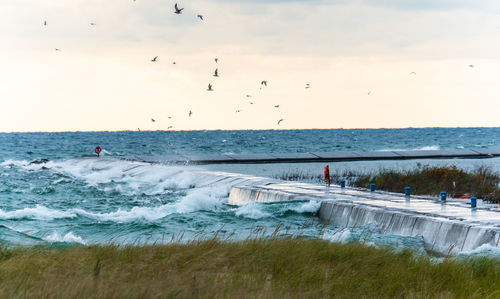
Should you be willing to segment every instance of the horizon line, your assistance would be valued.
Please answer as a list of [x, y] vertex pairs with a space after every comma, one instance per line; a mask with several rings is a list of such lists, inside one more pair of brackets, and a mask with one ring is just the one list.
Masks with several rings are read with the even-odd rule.
[[189, 132], [234, 131], [292, 131], [323, 130], [393, 130], [416, 129], [470, 129], [489, 128], [491, 129], [496, 128], [500, 128], [500, 126], [473, 126], [469, 127], [463, 126], [431, 126], [427, 127], [423, 126], [424, 127], [396, 127], [358, 128], [355, 127], [351, 128], [297, 128], [275, 129], [208, 129], [174, 130], [160, 130], [162, 129], [154, 130], [91, 130], [87, 131], [83, 130], [65, 131], [0, 131], [0, 134], [19, 134], [42, 133], [104, 133], [133, 132]]

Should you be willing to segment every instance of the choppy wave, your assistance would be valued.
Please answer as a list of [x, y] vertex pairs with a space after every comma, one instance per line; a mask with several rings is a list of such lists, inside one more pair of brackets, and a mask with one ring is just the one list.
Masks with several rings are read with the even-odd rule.
[[87, 243], [84, 239], [76, 235], [72, 232], [67, 233], [63, 236], [57, 232], [55, 232], [45, 238], [45, 240], [52, 243], [56, 242], [73, 243], [77, 243], [81, 244], [86, 245]]
[[492, 257], [496, 257], [500, 258], [500, 249], [499, 247], [495, 247], [488, 244], [484, 244], [473, 250], [469, 251], [465, 251], [458, 254], [456, 258], [458, 259], [474, 257], [485, 257], [483, 256]]
[[271, 214], [267, 212], [262, 209], [262, 204], [258, 203], [249, 203], [247, 204], [242, 206], [236, 209], [235, 214], [236, 216], [240, 217], [244, 217], [252, 219], [257, 219], [266, 218], [271, 216]]
[[243, 217], [253, 219], [259, 219], [271, 217], [278, 217], [283, 216], [290, 212], [300, 214], [315, 213], [319, 210], [321, 203], [317, 201], [309, 201], [304, 203], [299, 202], [295, 202], [273, 203], [271, 204], [252, 202], [242, 206], [235, 209], [235, 215], [239, 217]]
[[424, 146], [413, 148], [389, 148], [381, 149], [378, 151], [413, 151], [432, 150], [439, 150], [442, 148], [438, 145], [427, 145], [429, 146]]
[[[148, 195], [162, 194], [170, 190], [189, 189], [195, 188], [200, 178], [195, 173], [196, 168], [192, 167], [170, 166], [128, 161], [110, 158], [103, 158], [99, 159], [91, 158], [79, 158], [59, 161], [51, 161], [41, 164], [33, 164], [24, 160], [6, 160], [0, 164], [3, 168], [17, 168], [22, 170], [31, 171], [49, 170], [49, 171], [71, 177], [71, 178], [85, 182], [88, 186], [99, 187], [103, 190], [108, 191], [116, 191], [124, 194], [131, 195], [143, 194]], [[69, 178], [59, 178], [52, 183], [57, 184], [63, 182], [67, 182]]]
[[134, 207], [128, 210], [120, 208], [114, 212], [102, 213], [91, 212], [80, 208], [65, 210], [52, 209], [38, 204], [34, 207], [29, 207], [17, 210], [7, 211], [0, 210], [0, 219], [26, 219], [48, 221], [52, 221], [57, 219], [74, 218], [80, 216], [94, 219], [100, 221], [108, 221], [120, 223], [139, 221], [156, 221], [174, 213], [184, 214], [185, 213], [192, 213], [198, 211], [215, 211], [223, 204], [223, 200], [201, 193], [194, 193], [186, 196], [177, 202], [167, 204], [159, 206], [147, 207]]
[[48, 208], [44, 206], [38, 204], [33, 208], [29, 208], [29, 207], [17, 210], [8, 211], [0, 210], [0, 219], [29, 219], [50, 221], [56, 219], [69, 218], [73, 218], [77, 216], [74, 212], [61, 211], [57, 210]]

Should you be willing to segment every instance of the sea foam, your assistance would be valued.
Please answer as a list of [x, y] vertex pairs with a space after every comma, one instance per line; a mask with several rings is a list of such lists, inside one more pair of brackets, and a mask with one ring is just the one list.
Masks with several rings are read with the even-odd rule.
[[72, 233], [74, 232], [69, 232], [62, 236], [57, 232], [55, 232], [45, 238], [43, 238], [47, 241], [52, 243], [57, 242], [73, 243], [77, 243], [85, 245], [87, 244], [84, 239], [76, 235]]
[[76, 214], [71, 212], [62, 211], [51, 209], [41, 205], [37, 205], [33, 208], [25, 208], [17, 210], [9, 211], [5, 211], [0, 209], [0, 219], [30, 219], [50, 221], [56, 219], [68, 218], [72, 218], [76, 217]]

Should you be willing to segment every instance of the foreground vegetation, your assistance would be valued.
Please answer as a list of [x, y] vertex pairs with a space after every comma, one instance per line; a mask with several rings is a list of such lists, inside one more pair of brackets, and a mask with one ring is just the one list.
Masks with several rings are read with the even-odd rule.
[[[331, 182], [339, 184], [341, 180], [345, 180], [349, 186], [368, 188], [372, 182], [376, 185], [376, 189], [402, 193], [405, 187], [411, 187], [411, 193], [418, 195], [432, 195], [437, 196], [440, 192], [445, 191], [452, 197], [469, 196], [474, 196], [493, 203], [500, 203], [500, 174], [493, 172], [489, 167], [479, 167], [472, 171], [467, 172], [454, 166], [432, 167], [419, 164], [416, 168], [411, 170], [382, 170], [372, 173], [354, 172], [350, 171], [341, 173], [333, 173]], [[275, 177], [286, 180], [302, 180], [314, 182], [324, 182], [323, 177], [317, 174], [313, 175], [299, 172], [291, 172]]]
[[120, 247], [112, 245], [72, 247], [63, 249], [45, 248], [28, 248], [0, 249], [0, 297], [65, 298], [139, 298], [176, 297], [187, 298], [212, 297], [258, 297], [265, 298], [278, 297], [309, 298], [324, 297], [355, 298], [500, 298], [500, 260], [481, 258], [461, 261], [446, 259], [439, 263], [433, 262], [427, 258], [415, 256], [409, 251], [395, 253], [388, 249], [378, 249], [357, 244], [336, 244], [320, 240], [288, 239], [252, 240], [238, 242], [221, 242], [213, 240], [182, 245], [178, 244]]

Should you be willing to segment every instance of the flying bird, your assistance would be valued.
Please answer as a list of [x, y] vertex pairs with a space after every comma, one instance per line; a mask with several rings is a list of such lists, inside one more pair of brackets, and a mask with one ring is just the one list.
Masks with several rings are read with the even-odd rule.
[[252, 97], [252, 95], [248, 94], [245, 96], [248, 98]]
[[236, 114], [237, 113], [241, 112], [241, 110], [236, 110]]
[[169, 129], [173, 128], [173, 126], [168, 126], [167, 129]]
[[168, 119], [172, 119], [173, 117], [172, 116], [168, 116]]
[[308, 82], [305, 87], [307, 89], [311, 88], [310, 87], [310, 85]]
[[218, 73], [218, 69], [216, 69], [213, 76], [215, 77], [219, 77]]
[[218, 58], [216, 58], [214, 59], [217, 64], [218, 62]]
[[411, 72], [410, 75], [416, 75], [416, 72]]
[[97, 24], [93, 22], [92, 22], [88, 24], [92, 25], [90, 26], [95, 26]]
[[151, 117], [151, 122], [155, 122], [156, 120], [152, 118]]
[[283, 121], [286, 119], [281, 119], [277, 122], [277, 126], [278, 125]]
[[251, 102], [250, 100], [249, 104], [253, 105], [254, 103], [255, 102]]
[[207, 91], [213, 91], [212, 86], [209, 82], [208, 86]]
[[203, 20], [203, 15], [198, 14], [197, 17], [201, 19], [199, 20]]
[[173, 60], [173, 64], [176, 65], [176, 62], [174, 61]]
[[45, 19], [44, 23], [44, 26], [47, 26], [47, 21]]
[[264, 80], [262, 82], [261, 80], [261, 85], [266, 86], [267, 86], [267, 82], [268, 81]]
[[280, 105], [279, 104], [274, 106], [275, 108], [279, 108]]
[[370, 91], [366, 94], [369, 95], [371, 94], [371, 91]]
[[182, 14], [182, 10], [185, 8], [178, 8], [178, 4], [176, 2], [174, 8], [175, 8], [175, 12], [174, 13], [178, 14]]
[[189, 116], [190, 118], [192, 114], [193, 114], [191, 110], [189, 112]]
[[471, 64], [468, 66], [472, 68], [475, 66]]
[[55, 48], [55, 51], [61, 51], [61, 49], [57, 48]]
[[151, 62], [157, 62], [157, 60], [158, 56], [155, 56], [152, 60], [151, 58]]

